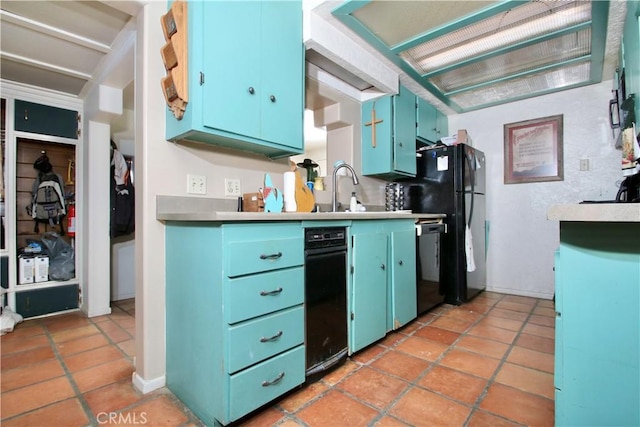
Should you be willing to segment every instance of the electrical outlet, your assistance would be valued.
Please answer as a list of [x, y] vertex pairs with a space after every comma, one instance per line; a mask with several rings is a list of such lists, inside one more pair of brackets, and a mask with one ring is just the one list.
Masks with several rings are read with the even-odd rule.
[[580, 159], [580, 171], [588, 171], [589, 169], [589, 159]]
[[225, 190], [225, 196], [232, 196], [239, 197], [243, 194], [241, 194], [241, 189], [240, 180], [238, 179], [232, 179], [226, 178], [224, 181], [225, 187], [224, 192]]
[[206, 194], [206, 177], [204, 176], [187, 174], [187, 193], [192, 194]]

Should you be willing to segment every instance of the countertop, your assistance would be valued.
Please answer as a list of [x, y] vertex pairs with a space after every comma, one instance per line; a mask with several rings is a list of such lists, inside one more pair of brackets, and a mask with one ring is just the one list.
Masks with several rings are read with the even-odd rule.
[[548, 210], [547, 217], [550, 220], [581, 222], [640, 222], [640, 203], [588, 203], [586, 204], [576, 204], [554, 205]]
[[198, 197], [162, 196], [156, 196], [156, 219], [166, 221], [208, 221], [227, 222], [250, 221], [307, 221], [320, 220], [324, 221], [332, 220], [399, 219], [431, 219], [436, 220], [446, 218], [446, 214], [436, 213], [427, 213], [415, 214], [408, 211], [368, 211], [355, 213], [345, 212], [322, 212], [314, 213], [292, 212], [273, 213], [255, 212], [237, 212], [232, 210], [235, 201]]

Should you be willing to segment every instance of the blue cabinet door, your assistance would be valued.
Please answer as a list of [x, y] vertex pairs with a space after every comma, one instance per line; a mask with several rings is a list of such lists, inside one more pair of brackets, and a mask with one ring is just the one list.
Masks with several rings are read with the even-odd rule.
[[288, 146], [303, 151], [304, 73], [304, 48], [302, 32], [302, 9], [300, 1], [267, 1], [262, 3], [262, 17], [260, 63], [262, 77], [260, 94], [261, 108], [261, 138], [267, 141]]
[[448, 124], [448, 117], [443, 113], [438, 110], [436, 110], [436, 127], [439, 137], [438, 139], [449, 135]]
[[448, 136], [448, 120], [447, 116], [438, 110], [432, 105], [424, 99], [417, 98], [417, 110], [416, 114], [417, 120], [417, 132], [416, 136], [418, 140], [428, 143], [435, 143], [443, 137]]
[[174, 141], [185, 139], [213, 144], [266, 155], [270, 157], [280, 157], [303, 152], [304, 70], [304, 48], [302, 40], [302, 1], [263, 1], [188, 1], [188, 103], [183, 117], [178, 121], [167, 108], [166, 139]]
[[26, 318], [59, 312], [78, 308], [79, 300], [79, 288], [77, 284], [69, 285], [46, 288], [16, 293], [16, 312]]
[[390, 172], [390, 164], [392, 152], [392, 96], [386, 96], [376, 100], [363, 103], [362, 108], [362, 171], [363, 175], [382, 175]]
[[[261, 20], [261, 10], [259, 2], [214, 1], [204, 3], [203, 16], [203, 44], [201, 52], [189, 52], [198, 55], [202, 55], [202, 67], [204, 71], [202, 118], [205, 127], [223, 130], [236, 134], [256, 138], [260, 138], [260, 99], [264, 94], [261, 86], [260, 63], [256, 56], [260, 50]], [[197, 70], [190, 70], [191, 74]]]
[[399, 94], [392, 96], [387, 96], [376, 100], [363, 103], [362, 108], [362, 174], [389, 178], [407, 176], [416, 176], [416, 159], [415, 155], [416, 143], [416, 132], [415, 95], [404, 87], [400, 85]]
[[351, 305], [350, 346], [350, 353], [357, 351], [384, 337], [386, 333], [387, 305], [387, 235], [383, 233], [354, 233], [353, 238], [352, 258], [353, 274], [350, 307]]
[[393, 170], [400, 175], [415, 176], [416, 172], [416, 118], [416, 96], [401, 84], [399, 94], [394, 97], [394, 108], [393, 112], [394, 122], [393, 145]]
[[412, 222], [409, 226], [411, 228], [406, 231], [394, 231], [390, 233], [391, 251], [391, 282], [390, 286], [391, 290], [391, 307], [392, 323], [391, 328], [395, 330], [415, 319], [417, 315], [417, 295], [416, 272], [416, 257], [415, 234]]
[[79, 119], [77, 111], [70, 110], [19, 100], [15, 100], [15, 130], [74, 139], [78, 139], [78, 127]]

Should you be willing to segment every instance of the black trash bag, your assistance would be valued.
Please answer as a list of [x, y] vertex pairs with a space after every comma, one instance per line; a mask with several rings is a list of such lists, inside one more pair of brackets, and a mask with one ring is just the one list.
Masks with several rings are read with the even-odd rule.
[[52, 280], [64, 281], [69, 280], [75, 277], [75, 257], [74, 248], [55, 232], [45, 232], [42, 237], [41, 240], [45, 247], [49, 256], [49, 279]]

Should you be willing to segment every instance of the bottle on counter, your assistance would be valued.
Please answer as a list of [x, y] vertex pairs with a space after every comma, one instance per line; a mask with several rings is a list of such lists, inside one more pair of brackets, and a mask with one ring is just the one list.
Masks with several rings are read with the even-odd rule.
[[358, 210], [357, 204], [356, 192], [352, 192], [350, 200], [350, 212], [357, 212]]

